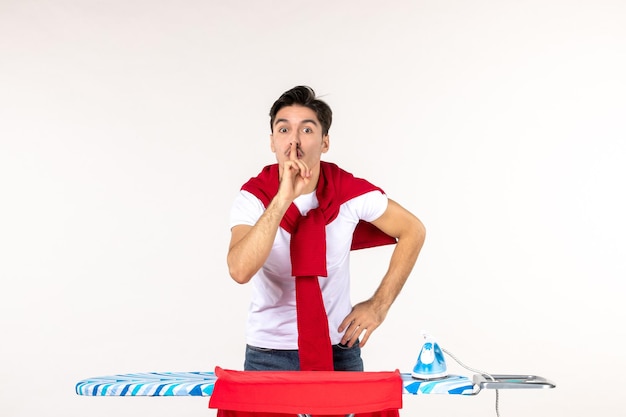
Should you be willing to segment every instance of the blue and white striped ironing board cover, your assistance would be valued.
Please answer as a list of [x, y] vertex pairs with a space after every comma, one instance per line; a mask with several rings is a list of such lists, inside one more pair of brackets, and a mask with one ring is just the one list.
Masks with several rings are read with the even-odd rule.
[[[124, 374], [91, 378], [79, 381], [76, 386], [76, 393], [85, 396], [211, 396], [216, 379], [214, 372], [152, 372], [142, 373]], [[464, 376], [452, 375], [444, 379], [428, 381], [413, 380], [410, 373], [401, 373], [403, 384], [403, 394], [419, 395], [428, 394], [474, 395], [477, 391], [472, 381]]]

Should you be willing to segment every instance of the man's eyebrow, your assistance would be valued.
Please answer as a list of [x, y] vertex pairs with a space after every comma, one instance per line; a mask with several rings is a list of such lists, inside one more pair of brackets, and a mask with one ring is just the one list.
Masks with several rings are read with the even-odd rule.
[[[317, 126], [319, 125], [317, 121], [313, 119], [306, 119], [301, 121], [301, 124], [309, 123], [313, 124]], [[274, 125], [276, 125], [280, 123], [286, 123], [290, 122], [286, 119], [276, 119], [274, 123]]]

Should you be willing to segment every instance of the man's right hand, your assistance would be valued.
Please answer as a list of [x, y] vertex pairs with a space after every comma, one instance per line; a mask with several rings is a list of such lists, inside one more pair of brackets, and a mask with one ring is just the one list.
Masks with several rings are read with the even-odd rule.
[[282, 168], [282, 174], [280, 180], [280, 184], [277, 196], [285, 202], [291, 202], [304, 193], [311, 180], [311, 171], [305, 163], [304, 161], [298, 158], [298, 147], [296, 142], [291, 142], [289, 150], [289, 159], [284, 162]]

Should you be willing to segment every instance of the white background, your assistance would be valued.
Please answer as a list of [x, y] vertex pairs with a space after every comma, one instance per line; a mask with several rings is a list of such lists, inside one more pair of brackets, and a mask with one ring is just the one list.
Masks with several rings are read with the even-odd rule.
[[[423, 328], [467, 365], [490, 372], [542, 375], [558, 384], [554, 390], [501, 391], [501, 416], [623, 416], [625, 290], [626, 66], [626, 5], [622, 0], [427, 1], [296, 1], [0, 0], [0, 416], [214, 416], [206, 398], [100, 398], [76, 396], [75, 382], [93, 376], [152, 371], [211, 371], [215, 366], [242, 369], [248, 289], [229, 279], [225, 262], [230, 204], [241, 184], [274, 159], [269, 147], [269, 107], [282, 92], [300, 83], [312, 86], [335, 110], [328, 159], [378, 185], [424, 221], [429, 234], [416, 268], [385, 322], [363, 350], [367, 370], [412, 370]], [[494, 416], [495, 392], [485, 391], [474, 397], [404, 397], [403, 416]], [[369, 297], [383, 272], [391, 249], [380, 248], [353, 254], [353, 302]], [[452, 372], [473, 375], [447, 358]]]

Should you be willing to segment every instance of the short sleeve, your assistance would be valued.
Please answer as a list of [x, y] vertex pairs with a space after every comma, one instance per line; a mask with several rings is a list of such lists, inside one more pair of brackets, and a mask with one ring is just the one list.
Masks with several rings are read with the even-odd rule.
[[229, 223], [231, 228], [238, 225], [247, 225], [254, 226], [265, 210], [263, 203], [259, 199], [249, 192], [241, 190], [236, 197], [232, 205], [230, 213], [230, 219]]
[[377, 190], [376, 191], [372, 191], [355, 198], [349, 202], [351, 210], [355, 213], [357, 218], [364, 221], [369, 222], [375, 221], [377, 219], [386, 211], [388, 204], [388, 200], [387, 195]]

